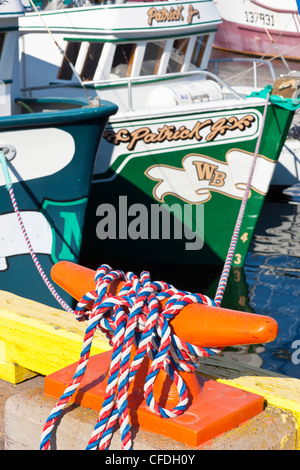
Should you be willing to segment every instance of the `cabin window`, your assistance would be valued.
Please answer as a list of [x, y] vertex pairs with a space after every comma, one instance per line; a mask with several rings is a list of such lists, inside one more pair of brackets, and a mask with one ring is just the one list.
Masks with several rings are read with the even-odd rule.
[[156, 41], [147, 43], [146, 47], [143, 61], [141, 69], [140, 75], [150, 75], [157, 74], [164, 49], [166, 41]]
[[111, 74], [121, 78], [130, 76], [131, 72], [134, 55], [136, 44], [132, 43], [130, 44], [117, 44], [116, 48], [113, 61], [111, 70]]
[[0, 58], [2, 53], [5, 37], [6, 33], [0, 33]]
[[200, 67], [202, 62], [203, 57], [207, 44], [209, 37], [208, 33], [207, 35], [199, 36], [196, 41], [195, 44], [191, 59], [191, 63], [197, 67]]
[[83, 67], [81, 71], [81, 76], [82, 80], [93, 80], [95, 72], [99, 62], [103, 47], [103, 43], [97, 42], [91, 42], [89, 45], [87, 53], [85, 59]]
[[[99, 62], [103, 47], [103, 43], [97, 42], [90, 42], [87, 47], [87, 51], [83, 59], [81, 70], [77, 70], [83, 81], [84, 80], [93, 80], [95, 72]], [[61, 67], [60, 67], [57, 78], [64, 80], [72, 80], [73, 72], [70, 66], [68, 60], [75, 66], [76, 63], [79, 56], [80, 50], [82, 43], [79, 41], [70, 41], [67, 46]]]
[[67, 57], [72, 64], [75, 65], [78, 56], [81, 43], [73, 41], [68, 43], [65, 53], [62, 64], [59, 70], [57, 78], [59, 79], [66, 80], [71, 80], [72, 78], [73, 72], [66, 58]]
[[183, 39], [178, 39], [174, 41], [172, 50], [167, 70], [168, 73], [175, 73], [180, 71], [184, 62], [184, 60], [189, 40], [189, 38], [181, 38]]

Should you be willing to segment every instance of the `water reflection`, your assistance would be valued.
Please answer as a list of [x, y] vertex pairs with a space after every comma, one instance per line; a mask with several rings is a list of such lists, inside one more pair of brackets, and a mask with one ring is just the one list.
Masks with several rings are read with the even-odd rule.
[[300, 339], [300, 230], [300, 185], [298, 184], [274, 196], [270, 195], [265, 203], [257, 226], [255, 235], [244, 267], [245, 277], [248, 288], [249, 304], [255, 313], [269, 315], [277, 320], [279, 327], [279, 333], [276, 339], [271, 344], [266, 344], [264, 352], [259, 354], [262, 360], [262, 367], [271, 370], [300, 378], [300, 367], [292, 362], [292, 355], [294, 351], [292, 344], [294, 340]]
[[[232, 269], [228, 286], [222, 303], [223, 307], [245, 310], [260, 314], [269, 315], [277, 320], [279, 327], [279, 333], [276, 339], [271, 343], [264, 345], [245, 346], [237, 348], [227, 348], [225, 354], [240, 361], [294, 377], [300, 378], [300, 365], [292, 361], [295, 350], [292, 346], [295, 340], [300, 340], [300, 203], [300, 183], [286, 189], [270, 192], [264, 204], [244, 268], [238, 273], [237, 269]], [[250, 87], [253, 83], [253, 69], [250, 64], [245, 75], [245, 65], [241, 63], [231, 64], [226, 62], [220, 65], [219, 72], [222, 78], [233, 86], [241, 83]], [[292, 143], [300, 140], [300, 114], [296, 113], [289, 137]], [[259, 67], [259, 79], [258, 86], [262, 87], [271, 82], [268, 67]], [[242, 54], [213, 50], [212, 59], [236, 57], [245, 58]], [[287, 70], [283, 62], [279, 59], [272, 60], [276, 75], [286, 74]], [[291, 61], [290, 68], [299, 70], [299, 63]], [[213, 298], [216, 284], [212, 283], [211, 289], [207, 290]], [[242, 303], [239, 292], [243, 290]]]

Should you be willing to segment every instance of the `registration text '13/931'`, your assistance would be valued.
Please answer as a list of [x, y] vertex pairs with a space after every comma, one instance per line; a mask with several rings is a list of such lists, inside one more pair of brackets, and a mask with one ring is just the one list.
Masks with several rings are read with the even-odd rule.
[[270, 14], [259, 13], [250, 11], [245, 11], [245, 16], [247, 24], [248, 23], [261, 24], [265, 26], [275, 26], [274, 17], [274, 15]]

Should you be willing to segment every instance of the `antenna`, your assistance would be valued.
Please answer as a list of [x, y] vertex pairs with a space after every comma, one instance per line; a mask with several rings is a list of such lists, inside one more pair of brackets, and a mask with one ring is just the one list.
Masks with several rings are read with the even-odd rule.
[[60, 46], [53, 35], [51, 31], [45, 22], [42, 16], [36, 7], [32, 0], [28, 0], [41, 20], [46, 30], [52, 39], [59, 51], [64, 57], [67, 61], [78, 81], [84, 90], [87, 96], [89, 103], [92, 103], [92, 99], [85, 86], [80, 76], [76, 70], [74, 66], [67, 56], [65, 52]]

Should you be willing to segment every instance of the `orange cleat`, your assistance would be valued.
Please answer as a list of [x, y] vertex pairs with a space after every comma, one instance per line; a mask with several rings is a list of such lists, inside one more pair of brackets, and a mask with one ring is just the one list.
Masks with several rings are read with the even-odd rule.
[[[273, 318], [266, 316], [205, 305], [203, 304], [190, 304], [182, 309], [182, 311], [170, 321], [175, 333], [179, 338], [196, 346], [207, 347], [221, 347], [237, 345], [256, 344], [271, 342], [275, 339], [278, 333], [278, 324]], [[63, 261], [54, 265], [51, 272], [52, 279], [68, 293], [78, 300], [87, 292], [95, 289], [95, 271], [79, 265], [67, 261]], [[121, 289], [124, 283], [123, 281], [115, 281], [110, 288], [113, 293], [118, 293]]]
[[[152, 413], [143, 398], [143, 389], [148, 370], [152, 363], [146, 356], [129, 388], [128, 400], [130, 423], [145, 429], [171, 438], [193, 447], [200, 447], [209, 440], [237, 426], [263, 411], [265, 401], [261, 396], [204, 378], [195, 373], [179, 372], [187, 387], [189, 396], [189, 407], [180, 417], [164, 419]], [[275, 320], [270, 317], [194, 303], [185, 307], [170, 321], [171, 329], [181, 339], [193, 345], [206, 348], [222, 347], [234, 345], [266, 343], [275, 339], [278, 332], [278, 326]], [[80, 386], [70, 401], [95, 410], [100, 411], [104, 399], [112, 353], [108, 351], [101, 354], [91, 357]], [[84, 294], [95, 289], [95, 271], [63, 260], [52, 267], [51, 275], [53, 280], [76, 299], [80, 300]], [[164, 370], [160, 370], [155, 381], [153, 393], [156, 402], [161, 406], [167, 408], [175, 406], [179, 398], [177, 388]], [[77, 362], [45, 378], [45, 393], [57, 399], [63, 395], [65, 389], [71, 382], [77, 366]], [[115, 281], [110, 287], [112, 294], [117, 294], [122, 287], [124, 281]], [[133, 350], [131, 357], [135, 356]]]

